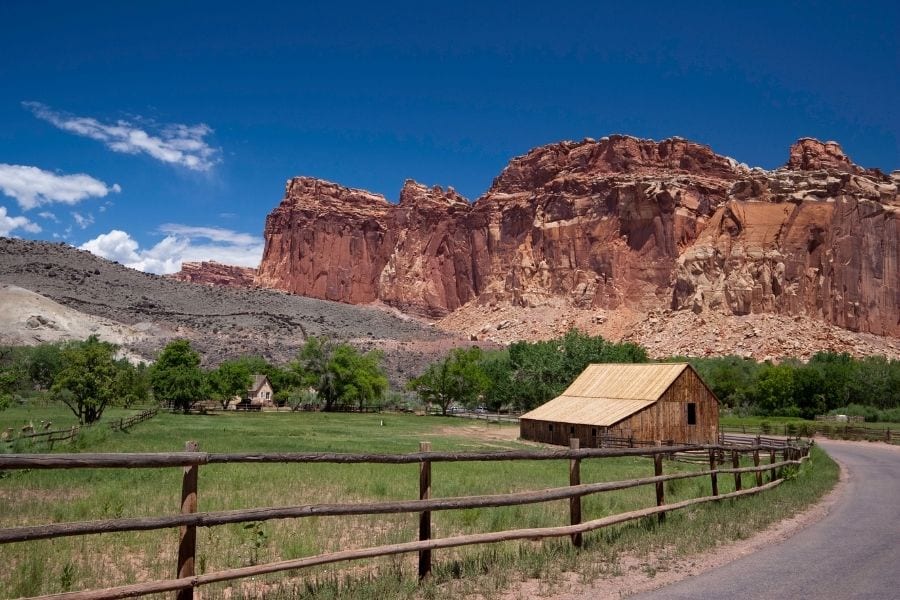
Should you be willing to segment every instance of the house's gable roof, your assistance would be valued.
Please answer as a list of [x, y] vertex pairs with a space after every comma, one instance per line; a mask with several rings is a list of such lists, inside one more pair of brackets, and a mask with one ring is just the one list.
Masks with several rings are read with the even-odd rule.
[[655, 403], [684, 371], [690, 368], [687, 363], [661, 363], [657, 364], [592, 364], [559, 396], [521, 416], [526, 419], [599, 426], [605, 427], [610, 426]]
[[253, 381], [248, 391], [252, 394], [258, 392], [262, 388], [264, 384], [268, 383], [267, 375], [262, 374], [253, 374]]

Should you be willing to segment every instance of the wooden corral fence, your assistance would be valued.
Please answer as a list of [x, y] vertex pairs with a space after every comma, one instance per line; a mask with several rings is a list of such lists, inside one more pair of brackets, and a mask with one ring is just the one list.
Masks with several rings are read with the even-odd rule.
[[860, 423], [864, 422], [864, 417], [860, 415], [815, 415], [815, 421], [831, 422], [854, 423]]
[[158, 413], [158, 408], [149, 408], [136, 415], [126, 418], [121, 418], [117, 421], [113, 421], [109, 423], [109, 427], [114, 430], [125, 431], [133, 426], [155, 417]]
[[[767, 452], [771, 455], [778, 453], [785, 455], [793, 449], [801, 449], [808, 446], [811, 442], [799, 438], [791, 439], [775, 437], [731, 435], [722, 433], [719, 437], [719, 445], [721, 449], [717, 454], [720, 464], [726, 455], [726, 450], [749, 448]], [[699, 464], [706, 464], [708, 460], [708, 452], [691, 450], [670, 455], [675, 461]]]
[[[69, 441], [75, 438], [81, 430], [81, 426], [75, 425], [68, 428], [25, 433], [2, 440], [8, 444], [13, 444], [18, 440], [22, 440], [35, 444], [41, 443], [46, 444], [48, 448], [52, 450], [54, 444], [57, 442]], [[124, 431], [159, 414], [157, 408], [151, 408], [145, 410], [138, 414], [127, 418], [123, 418], [107, 423], [111, 429]]]
[[[519, 424], [519, 414], [501, 413], [494, 413], [483, 411], [465, 409], [465, 410], [450, 412], [447, 416], [454, 416], [479, 420], [483, 420], [489, 422]], [[430, 414], [441, 415], [441, 410], [436, 410]]]
[[860, 440], [869, 441], [883, 441], [887, 443], [896, 444], [900, 443], [900, 436], [897, 431], [893, 431], [888, 428], [882, 429], [862, 426], [842, 425], [827, 425], [816, 427], [816, 433], [832, 439]]
[[720, 426], [720, 431], [730, 433], [738, 433], [746, 435], [783, 435], [787, 437], [791, 437], [820, 435], [832, 439], [860, 440], [869, 441], [882, 441], [895, 444], [900, 443], [900, 436], [896, 430], [843, 424], [829, 421], [817, 421], [798, 424], [781, 424], [764, 427], [744, 426]]
[[80, 430], [80, 426], [74, 425], [66, 429], [59, 429], [35, 432], [27, 433], [23, 433], [16, 437], [11, 437], [3, 441], [8, 444], [12, 444], [19, 440], [23, 440], [33, 444], [40, 443], [46, 443], [51, 450], [56, 442], [68, 441], [74, 438]]
[[[207, 584], [337, 562], [417, 552], [419, 578], [430, 574], [433, 550], [479, 544], [569, 536], [576, 547], [581, 546], [583, 533], [653, 515], [664, 521], [665, 513], [697, 504], [756, 493], [773, 488], [783, 481], [781, 470], [788, 465], [800, 464], [809, 457], [809, 446], [784, 448], [778, 461], [775, 449], [769, 449], [769, 463], [761, 465], [759, 446], [732, 447], [714, 446], [668, 446], [628, 449], [580, 449], [576, 438], [569, 449], [534, 451], [515, 450], [496, 452], [432, 452], [428, 442], [420, 443], [420, 452], [400, 455], [308, 453], [258, 454], [217, 454], [200, 452], [196, 443], [188, 441], [185, 452], [165, 453], [47, 454], [0, 455], [0, 470], [25, 469], [122, 468], [183, 468], [181, 514], [150, 517], [125, 518], [0, 528], [0, 544], [69, 536], [180, 527], [180, 540], [177, 565], [173, 565], [174, 579], [157, 580], [97, 590], [79, 591], [40, 597], [49, 600], [107, 600], [176, 591], [178, 600], [193, 598], [193, 589]], [[419, 500], [336, 504], [321, 504], [204, 512], [197, 512], [198, 476], [201, 465], [235, 463], [419, 464]], [[392, 514], [415, 513], [419, 522], [419, 540], [353, 550], [348, 550], [196, 575], [194, 566], [197, 558], [196, 528], [236, 523], [323, 516]], [[518, 460], [567, 460], [570, 486], [539, 490], [492, 495], [433, 498], [431, 492], [433, 462], [508, 461]], [[523, 505], [568, 499], [570, 508], [569, 524], [551, 527], [518, 529], [431, 539], [431, 511]], [[582, 522], [581, 498], [587, 495], [648, 485], [656, 486], [656, 506]], [[581, 460], [642, 455], [652, 459], [653, 476], [621, 481], [582, 484], [579, 476]], [[665, 481], [709, 476], [713, 494], [667, 504], [665, 498]], [[663, 475], [663, 455], [690, 450], [707, 453], [710, 469]], [[732, 473], [735, 479], [735, 492], [718, 494], [718, 476]], [[742, 490], [742, 474], [755, 473], [754, 485]], [[741, 454], [752, 454], [754, 466], [739, 467]], [[731, 456], [731, 468], [721, 466], [723, 454]]]

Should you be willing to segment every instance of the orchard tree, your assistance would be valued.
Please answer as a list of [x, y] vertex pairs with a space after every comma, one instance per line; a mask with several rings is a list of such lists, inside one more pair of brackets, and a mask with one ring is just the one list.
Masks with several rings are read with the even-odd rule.
[[157, 400], [170, 405], [187, 413], [195, 402], [203, 398], [206, 392], [206, 383], [204, 374], [200, 368], [200, 355], [191, 348], [189, 341], [182, 339], [171, 341], [164, 349], [155, 364], [150, 369], [150, 383]]
[[36, 388], [47, 390], [51, 388], [57, 375], [64, 367], [63, 356], [64, 343], [45, 343], [30, 349], [27, 364], [28, 376]]
[[376, 352], [361, 353], [351, 345], [344, 343], [338, 343], [326, 338], [310, 337], [302, 347], [294, 364], [293, 369], [299, 385], [307, 385], [315, 389], [318, 398], [324, 403], [323, 410], [329, 411], [338, 403], [358, 403], [360, 407], [381, 397], [389, 384], [381, 366], [381, 354]]
[[86, 341], [68, 344], [62, 351], [63, 368], [55, 375], [51, 392], [72, 410], [81, 424], [91, 424], [100, 419], [106, 407], [116, 399], [116, 381], [118, 370], [115, 359], [116, 348], [113, 344], [99, 341], [98, 336], [91, 336]]
[[407, 385], [408, 389], [416, 391], [423, 401], [438, 404], [441, 408], [442, 414], [446, 415], [451, 404], [455, 402], [470, 406], [475, 404], [490, 383], [479, 363], [482, 357], [482, 352], [478, 347], [453, 349], [446, 358], [430, 365], [422, 375], [409, 381]]
[[229, 404], [235, 396], [241, 397], [245, 394], [252, 383], [251, 372], [245, 364], [238, 360], [224, 362], [216, 369], [210, 372], [208, 376], [209, 387], [212, 394], [221, 403], [223, 410], [228, 408]]
[[366, 403], [371, 404], [382, 397], [388, 386], [388, 380], [381, 366], [382, 355], [376, 351], [362, 353], [349, 344], [341, 344], [336, 347], [328, 367], [333, 374], [333, 388], [338, 401], [345, 404], [353, 403], [358, 405], [361, 410]]

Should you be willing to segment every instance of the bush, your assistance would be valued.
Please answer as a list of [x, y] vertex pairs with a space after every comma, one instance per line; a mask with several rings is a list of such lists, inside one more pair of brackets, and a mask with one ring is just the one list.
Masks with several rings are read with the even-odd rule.
[[884, 422], [900, 423], [900, 408], [894, 408], [892, 409], [886, 409], [881, 411], [880, 420]]
[[872, 406], [867, 406], [859, 404], [849, 404], [849, 405], [837, 408], [829, 412], [829, 414], [834, 415], [841, 414], [849, 416], [862, 416], [866, 422], [877, 422], [883, 419], [881, 413], [883, 412]]

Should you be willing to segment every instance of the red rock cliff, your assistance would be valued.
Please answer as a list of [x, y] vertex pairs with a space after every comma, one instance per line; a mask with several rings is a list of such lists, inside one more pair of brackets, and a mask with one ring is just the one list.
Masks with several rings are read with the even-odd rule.
[[168, 276], [172, 279], [210, 285], [218, 285], [228, 287], [246, 288], [254, 286], [257, 270], [253, 268], [242, 267], [224, 264], [213, 261], [203, 261], [201, 262], [183, 262], [180, 271]]
[[579, 307], [716, 310], [732, 314], [752, 312], [807, 313], [854, 330], [900, 335], [900, 286], [898, 279], [897, 183], [879, 172], [855, 166], [836, 143], [804, 139], [792, 146], [787, 166], [775, 171], [752, 170], [704, 146], [678, 138], [658, 142], [622, 136], [545, 145], [511, 161], [483, 196], [472, 205], [453, 191], [406, 182], [397, 205], [388, 203], [383, 197], [305, 177], [289, 181], [285, 198], [266, 221], [266, 249], [256, 282], [314, 297], [356, 303], [380, 300], [406, 311], [433, 316], [446, 314], [469, 302], [507, 302], [520, 305], [565, 304]]

